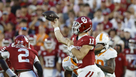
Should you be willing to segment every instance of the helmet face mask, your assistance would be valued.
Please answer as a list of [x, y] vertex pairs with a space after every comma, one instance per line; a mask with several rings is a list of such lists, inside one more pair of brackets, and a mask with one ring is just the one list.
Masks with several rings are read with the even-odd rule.
[[29, 41], [31, 45], [35, 45], [36, 44], [36, 40], [33, 38], [30, 39], [29, 37]]
[[132, 49], [136, 49], [136, 41], [134, 39], [130, 39], [129, 42], [129, 48]]
[[81, 25], [79, 22], [74, 21], [73, 24], [72, 28], [72, 32], [75, 34], [78, 34], [79, 33], [79, 29]]
[[100, 33], [96, 38], [96, 44], [103, 44], [106, 49], [110, 48], [109, 47], [110, 40], [107, 34], [103, 33]]
[[44, 45], [46, 49], [55, 49], [55, 43], [53, 39], [48, 38], [46, 39], [45, 40]]
[[9, 39], [6, 38], [2, 40], [2, 46], [7, 46], [11, 43], [13, 42], [11, 41], [13, 40]]
[[52, 43], [51, 42], [49, 43], [46, 42], [45, 45], [46, 49], [52, 49]]
[[27, 37], [23, 35], [18, 35], [15, 39], [15, 44], [14, 42], [15, 47], [25, 47], [29, 48], [30, 46], [29, 41]]
[[7, 46], [11, 43], [5, 43], [7, 42], [3, 43], [2, 47], [3, 46]]
[[30, 34], [28, 38], [31, 45], [36, 45], [36, 36], [31, 34]]

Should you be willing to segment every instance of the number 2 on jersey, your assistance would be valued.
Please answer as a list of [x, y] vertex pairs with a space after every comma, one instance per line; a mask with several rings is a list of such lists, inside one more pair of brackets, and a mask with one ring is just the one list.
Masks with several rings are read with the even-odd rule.
[[21, 62], [29, 62], [29, 59], [24, 59], [21, 57], [25, 57], [25, 58], [29, 56], [29, 51], [27, 49], [21, 48], [17, 50], [19, 51], [17, 52], [19, 52], [25, 51], [25, 54], [19, 54], [18, 57], [18, 61]]

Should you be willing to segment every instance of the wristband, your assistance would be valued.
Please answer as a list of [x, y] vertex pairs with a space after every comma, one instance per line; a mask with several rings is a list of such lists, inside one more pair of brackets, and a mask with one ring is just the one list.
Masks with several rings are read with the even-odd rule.
[[54, 27], [54, 32], [61, 29], [58, 28], [60, 27], [56, 27], [55, 29]]
[[10, 77], [17, 75], [10, 69], [7, 69], [6, 72], [9, 76]]
[[69, 52], [70, 51], [74, 48], [76, 47], [74, 45], [70, 45], [72, 46], [68, 47]]

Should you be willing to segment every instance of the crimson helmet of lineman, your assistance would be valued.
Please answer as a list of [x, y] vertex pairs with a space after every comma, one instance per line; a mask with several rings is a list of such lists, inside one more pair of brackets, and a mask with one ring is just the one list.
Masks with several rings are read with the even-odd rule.
[[55, 43], [53, 39], [49, 37], [50, 38], [45, 39], [44, 44], [45, 48], [48, 49], [55, 49]]
[[17, 47], [25, 47], [29, 48], [30, 46], [29, 41], [27, 37], [23, 35], [19, 35], [15, 38], [14, 43], [14, 45]]
[[28, 39], [31, 45], [36, 45], [36, 36], [32, 34], [31, 33], [28, 37]]
[[9, 38], [4, 38], [2, 41], [2, 46], [7, 46], [11, 44], [12, 42], [13, 41]]
[[89, 32], [87, 31], [91, 30], [92, 26], [92, 22], [90, 18], [85, 16], [82, 16], [78, 18], [77, 17], [76, 21], [73, 22], [73, 24], [72, 29], [74, 34], [76, 34], [84, 32]]

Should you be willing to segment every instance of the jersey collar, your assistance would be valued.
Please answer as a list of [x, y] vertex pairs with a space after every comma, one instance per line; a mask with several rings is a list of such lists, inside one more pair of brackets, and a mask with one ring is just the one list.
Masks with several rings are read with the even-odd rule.
[[78, 40], [85, 36], [89, 35], [88, 34], [84, 34], [84, 35], [78, 37]]

